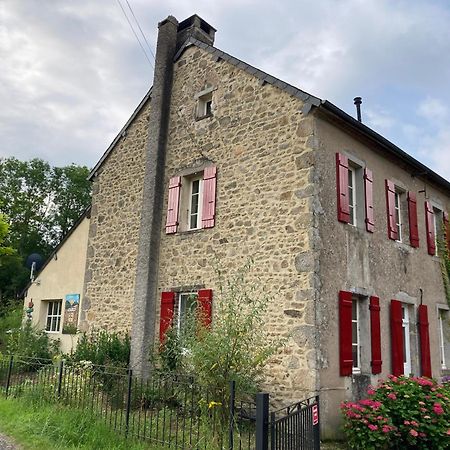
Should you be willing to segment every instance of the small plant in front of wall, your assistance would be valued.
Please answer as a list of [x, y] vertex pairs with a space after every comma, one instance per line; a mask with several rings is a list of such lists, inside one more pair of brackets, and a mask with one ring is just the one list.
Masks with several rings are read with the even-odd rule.
[[72, 324], [68, 324], [70, 325], [64, 325], [63, 327], [62, 334], [71, 334], [69, 335], [77, 334], [78, 330], [76, 326]]

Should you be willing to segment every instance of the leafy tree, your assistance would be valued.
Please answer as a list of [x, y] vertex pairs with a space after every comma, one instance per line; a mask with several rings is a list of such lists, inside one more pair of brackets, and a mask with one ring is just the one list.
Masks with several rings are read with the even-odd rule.
[[[0, 256], [11, 255], [15, 253], [15, 251], [12, 247], [8, 247], [4, 245], [4, 242], [8, 234], [9, 225], [8, 224], [4, 218], [4, 217], [1, 213], [0, 216]], [[1, 258], [0, 260], [0, 266], [1, 264]]]
[[90, 202], [90, 182], [86, 180], [90, 169], [84, 166], [71, 165], [63, 167], [53, 167], [48, 163], [40, 159], [32, 159], [28, 161], [21, 161], [15, 158], [0, 158], [0, 210], [9, 220], [9, 233], [6, 239], [6, 245], [15, 249], [17, 253], [1, 256], [0, 275], [0, 297], [15, 297], [25, 285], [28, 279], [29, 272], [24, 263], [28, 255], [32, 253], [40, 253], [44, 259], [48, 257], [52, 250], [56, 246]]

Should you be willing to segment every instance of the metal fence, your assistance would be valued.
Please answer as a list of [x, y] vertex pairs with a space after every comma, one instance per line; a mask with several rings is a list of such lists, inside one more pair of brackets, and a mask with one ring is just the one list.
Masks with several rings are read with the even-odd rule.
[[228, 404], [224, 405], [208, 397], [192, 377], [154, 372], [146, 379], [134, 376], [131, 369], [93, 365], [89, 362], [74, 363], [62, 360], [55, 364], [50, 360], [12, 356], [0, 361], [0, 391], [7, 397], [25, 397], [33, 401], [57, 402], [94, 413], [112, 429], [127, 436], [174, 448], [187, 449], [272, 450], [319, 449], [318, 420], [318, 399], [309, 399], [292, 406], [269, 413], [269, 394], [257, 394], [256, 402], [251, 399], [247, 401], [236, 400], [234, 382], [230, 383]]

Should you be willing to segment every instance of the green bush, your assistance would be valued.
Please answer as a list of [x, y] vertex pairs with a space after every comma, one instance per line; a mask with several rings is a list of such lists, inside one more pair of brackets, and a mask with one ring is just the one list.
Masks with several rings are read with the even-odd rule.
[[23, 304], [18, 305], [14, 303], [7, 303], [0, 308], [0, 352], [6, 351], [7, 347], [7, 343], [9, 334], [14, 330], [18, 330], [21, 326], [23, 314]]
[[229, 389], [232, 379], [236, 382], [236, 399], [245, 399], [250, 395], [256, 393], [264, 374], [264, 368], [269, 359], [280, 349], [284, 341], [269, 336], [265, 325], [270, 298], [264, 294], [263, 284], [257, 280], [253, 283], [248, 281], [251, 268], [251, 261], [225, 281], [220, 270], [217, 270], [219, 288], [216, 292], [214, 300], [214, 318], [210, 327], [203, 325], [205, 321], [198, 306], [186, 312], [186, 320], [180, 332], [173, 328], [168, 332], [164, 345], [160, 350], [161, 367], [193, 377], [203, 396], [202, 404], [208, 413], [213, 409], [217, 410], [223, 425], [227, 423], [228, 417]]
[[449, 384], [439, 385], [433, 380], [426, 378], [390, 376], [388, 380], [382, 382], [375, 388], [368, 391], [370, 398], [356, 402], [345, 402], [340, 406], [344, 417], [344, 430], [347, 437], [349, 446], [356, 449], [405, 449], [442, 450], [447, 449], [450, 438], [450, 388]]
[[70, 356], [71, 361], [89, 361], [95, 365], [103, 365], [114, 366], [122, 368], [128, 366], [131, 345], [129, 336], [127, 334], [111, 333], [105, 330], [99, 330], [89, 334], [85, 333], [80, 337], [75, 351]]
[[50, 339], [46, 332], [31, 325], [31, 323], [27, 321], [21, 328], [14, 329], [8, 334], [6, 350], [8, 354], [16, 355], [25, 358], [31, 358], [36, 360], [37, 367], [40, 367], [39, 360], [53, 359], [59, 352], [59, 340]]

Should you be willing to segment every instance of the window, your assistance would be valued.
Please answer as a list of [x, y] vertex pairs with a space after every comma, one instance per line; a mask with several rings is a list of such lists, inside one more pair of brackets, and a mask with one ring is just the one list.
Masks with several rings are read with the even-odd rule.
[[212, 91], [198, 97], [196, 116], [198, 120], [212, 115]]
[[355, 373], [361, 373], [361, 349], [360, 326], [360, 310], [361, 306], [359, 300], [354, 298], [352, 300], [352, 359], [353, 363], [352, 372]]
[[203, 196], [202, 195], [203, 180], [202, 177], [195, 177], [189, 181], [189, 197], [188, 220], [188, 230], [195, 230], [201, 228], [201, 219], [202, 215], [201, 213]]
[[410, 336], [410, 327], [409, 310], [408, 305], [402, 303], [402, 324], [403, 346], [403, 373], [406, 375], [410, 375], [412, 371], [411, 366], [411, 359]]
[[177, 328], [179, 333], [183, 326], [186, 322], [188, 315], [194, 311], [197, 305], [198, 297], [198, 292], [187, 292], [185, 293], [180, 293], [178, 297], [178, 307]]
[[443, 214], [442, 210], [434, 206], [433, 205], [434, 221], [434, 225], [435, 251], [435, 255], [438, 255], [439, 251], [439, 247], [444, 240], [443, 219]]
[[402, 193], [398, 190], [396, 188], [395, 195], [395, 202], [394, 206], [395, 210], [395, 219], [397, 230], [397, 240], [398, 242], [402, 242], [403, 233], [402, 226], [402, 214], [401, 201], [401, 197]]
[[363, 162], [356, 162], [350, 159], [344, 154], [340, 153], [336, 153], [336, 169], [337, 177], [336, 181], [337, 193], [337, 205], [338, 221], [350, 224], [361, 229], [365, 227], [368, 232], [374, 232], [373, 189], [373, 178], [372, 171], [363, 166]]
[[61, 320], [62, 300], [58, 300], [54, 301], [50, 301], [46, 302], [47, 304], [47, 309], [46, 324], [45, 331], [50, 332], [59, 332], [60, 328]]
[[349, 212], [350, 216], [349, 223], [355, 226], [357, 225], [356, 210], [357, 206], [356, 199], [356, 175], [355, 177], [356, 169], [353, 167], [349, 166], [348, 171], [348, 188], [349, 208]]
[[442, 309], [438, 309], [438, 330], [439, 338], [440, 358], [440, 362], [442, 371], [447, 369], [445, 352], [445, 339], [444, 328], [447, 317], [446, 318], [447, 312], [447, 311]]

